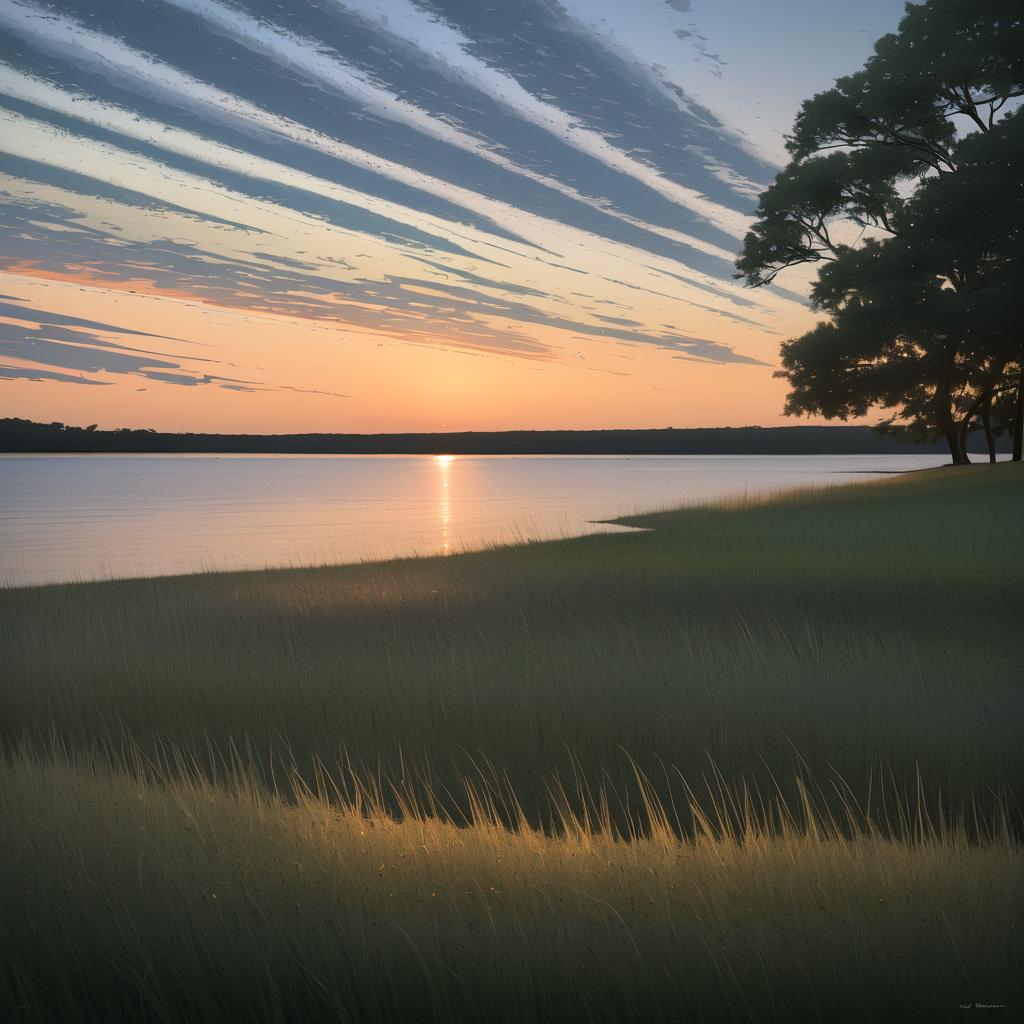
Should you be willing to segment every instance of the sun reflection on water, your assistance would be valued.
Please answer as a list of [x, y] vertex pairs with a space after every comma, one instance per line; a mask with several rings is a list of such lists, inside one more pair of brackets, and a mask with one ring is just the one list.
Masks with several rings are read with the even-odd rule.
[[451, 536], [450, 532], [451, 516], [451, 500], [450, 489], [451, 467], [456, 457], [452, 455], [436, 455], [434, 460], [440, 475], [440, 486], [438, 507], [441, 532], [441, 552], [446, 555], [451, 553]]

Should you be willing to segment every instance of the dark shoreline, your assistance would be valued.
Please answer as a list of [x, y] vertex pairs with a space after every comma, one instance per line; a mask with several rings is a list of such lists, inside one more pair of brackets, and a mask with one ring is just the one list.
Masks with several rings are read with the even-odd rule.
[[[934, 443], [917, 443], [899, 436], [880, 434], [865, 426], [724, 427], [720, 428], [504, 431], [487, 432], [352, 434], [263, 434], [167, 433], [141, 429], [104, 430], [3, 418], [0, 422], [0, 453], [355, 454], [566, 455], [758, 455], [923, 454], [942, 453], [943, 447]], [[1009, 449], [1001, 437], [1000, 451]]]

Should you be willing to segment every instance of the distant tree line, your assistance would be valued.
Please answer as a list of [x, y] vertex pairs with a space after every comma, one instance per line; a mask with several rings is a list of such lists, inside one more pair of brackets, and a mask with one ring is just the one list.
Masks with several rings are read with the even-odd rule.
[[966, 439], [973, 428], [984, 430], [990, 459], [995, 460], [997, 435], [1010, 434], [1014, 459], [1021, 460], [1024, 423], [1024, 330], [1020, 317], [1024, 290], [1024, 49], [1024, 3], [1020, 0], [932, 0], [909, 5], [896, 33], [880, 38], [864, 67], [803, 104], [786, 145], [793, 159], [761, 197], [755, 223], [736, 266], [752, 287], [768, 284], [783, 270], [803, 265], [818, 268], [811, 294], [813, 307], [829, 317], [808, 333], [783, 344], [781, 376], [790, 383], [787, 412], [844, 420], [881, 408], [889, 413], [879, 428], [919, 438], [944, 437], [956, 464], [969, 462]]
[[667, 454], [718, 455], [849, 454], [916, 453], [934, 450], [934, 443], [893, 436], [882, 436], [864, 426], [819, 426], [567, 431], [558, 430], [406, 434], [297, 434], [265, 435], [189, 433], [163, 433], [148, 429], [99, 430], [96, 425], [77, 427], [57, 422], [45, 424], [22, 419], [0, 419], [0, 453], [103, 453], [394, 454]]

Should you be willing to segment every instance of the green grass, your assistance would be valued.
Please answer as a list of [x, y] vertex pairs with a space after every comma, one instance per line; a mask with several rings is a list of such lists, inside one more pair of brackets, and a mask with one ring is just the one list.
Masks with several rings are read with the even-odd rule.
[[961, 1002], [1008, 1003], [986, 1019], [1012, 1019], [1022, 1005], [1021, 743], [1024, 472], [1009, 464], [932, 472], [761, 503], [667, 513], [630, 520], [645, 531], [378, 565], [0, 590], [0, 645], [6, 659], [0, 702], [0, 907], [1, 1020], [486, 1020], [929, 1021], [959, 1018]]

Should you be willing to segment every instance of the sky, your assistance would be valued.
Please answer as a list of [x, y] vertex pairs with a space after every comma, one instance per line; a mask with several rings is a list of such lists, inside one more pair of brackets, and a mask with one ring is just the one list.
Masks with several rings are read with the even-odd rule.
[[732, 278], [733, 263], [761, 191], [785, 162], [784, 138], [801, 101], [863, 64], [875, 39], [899, 23], [901, 0], [419, 0], [0, 0], [0, 415], [81, 424], [247, 432], [324, 431], [352, 432], [783, 424], [784, 382], [773, 378], [780, 342], [813, 326], [805, 276], [782, 277], [778, 287], [750, 290]]

